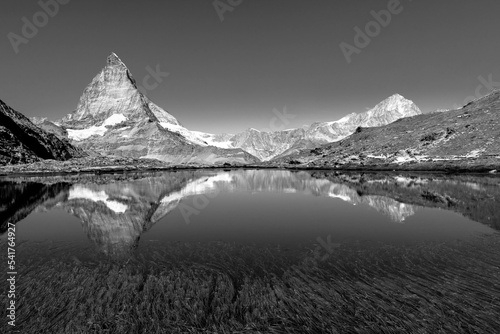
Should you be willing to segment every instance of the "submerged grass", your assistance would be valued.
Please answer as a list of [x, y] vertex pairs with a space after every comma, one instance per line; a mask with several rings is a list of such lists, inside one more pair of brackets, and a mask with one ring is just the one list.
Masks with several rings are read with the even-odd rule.
[[[466, 241], [447, 243], [424, 243], [409, 245], [353, 244], [343, 245], [328, 257], [322, 257], [321, 249], [290, 250], [278, 248], [217, 243], [195, 244], [191, 243], [147, 244], [137, 252], [135, 257], [124, 261], [100, 259], [90, 255], [91, 249], [75, 248], [65, 252], [69, 245], [55, 243], [50, 245], [25, 243], [18, 246], [19, 266], [17, 325], [15, 329], [22, 333], [498, 333], [500, 324], [500, 235], [495, 234]], [[1, 321], [0, 332], [6, 332], [6, 321]], [[58, 255], [50, 257], [51, 251]]]

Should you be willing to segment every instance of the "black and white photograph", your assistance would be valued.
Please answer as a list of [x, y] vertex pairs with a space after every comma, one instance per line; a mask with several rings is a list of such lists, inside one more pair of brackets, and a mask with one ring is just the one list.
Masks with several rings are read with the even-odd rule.
[[0, 276], [0, 333], [43, 334], [231, 334], [500, 333], [500, 38], [500, 1], [489, 0], [2, 0], [0, 4]]

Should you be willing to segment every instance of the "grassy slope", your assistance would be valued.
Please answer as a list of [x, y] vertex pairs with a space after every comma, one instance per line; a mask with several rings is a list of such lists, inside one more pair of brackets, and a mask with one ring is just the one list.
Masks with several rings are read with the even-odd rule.
[[339, 142], [328, 144], [313, 150], [304, 150], [293, 156], [279, 159], [272, 162], [279, 165], [292, 163], [315, 167], [320, 166], [331, 167], [335, 166], [358, 167], [408, 167], [417, 168], [423, 166], [431, 167], [450, 166], [467, 166], [482, 165], [500, 166], [500, 91], [495, 91], [489, 95], [473, 102], [461, 109], [445, 112], [420, 115], [401, 119], [386, 126], [370, 128], [359, 128], [354, 134]]

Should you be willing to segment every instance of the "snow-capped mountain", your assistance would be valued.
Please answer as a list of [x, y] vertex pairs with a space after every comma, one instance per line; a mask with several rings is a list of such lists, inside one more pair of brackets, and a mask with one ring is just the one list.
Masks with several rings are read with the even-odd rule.
[[259, 160], [239, 148], [223, 149], [211, 146], [199, 139], [195, 132], [188, 131], [178, 122], [176, 118], [155, 104], [140, 92], [132, 75], [124, 63], [120, 60], [116, 54], [112, 53], [107, 59], [107, 64], [85, 89], [81, 97], [76, 110], [54, 124], [63, 128], [67, 133], [68, 138], [76, 145], [90, 152], [127, 157], [156, 159], [172, 163], [200, 163], [204, 164], [235, 163], [251, 163]]
[[337, 121], [327, 122], [318, 122], [300, 128], [271, 132], [262, 132], [255, 129], [250, 129], [234, 135], [219, 135], [205, 134], [198, 132], [191, 132], [192, 136], [218, 147], [231, 148], [240, 148], [264, 161], [275, 157], [288, 155], [305, 148], [312, 148], [324, 144], [341, 140], [352, 134], [359, 127], [372, 127], [385, 125], [402, 118], [421, 114], [420, 109], [411, 101], [396, 93], [367, 111], [359, 114], [355, 113], [350, 114]]

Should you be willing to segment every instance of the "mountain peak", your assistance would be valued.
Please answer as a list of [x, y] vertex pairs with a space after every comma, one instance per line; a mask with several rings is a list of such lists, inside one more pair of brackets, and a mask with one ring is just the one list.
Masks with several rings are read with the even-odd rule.
[[150, 102], [138, 89], [135, 80], [127, 67], [113, 51], [107, 58], [106, 66], [94, 77], [92, 81], [85, 89], [81, 97], [76, 110], [64, 118], [61, 122], [65, 124], [68, 129], [74, 130], [76, 125], [77, 129], [82, 128], [100, 127], [111, 117], [120, 117], [117, 119], [125, 119], [138, 121], [147, 119], [152, 120], [158, 120], [149, 106]]
[[407, 99], [403, 98], [405, 97], [399, 94], [400, 93], [396, 93], [392, 95], [388, 98], [390, 99], [405, 100]]
[[387, 103], [394, 102], [392, 103], [404, 102], [408, 102], [406, 101], [413, 102], [407, 99], [403, 96], [397, 93], [395, 93], [384, 100], [380, 103]]
[[107, 58], [107, 64], [110, 65], [125, 65], [121, 60], [116, 54], [117, 53], [112, 52], [111, 53]]
[[[420, 110], [413, 101], [407, 99], [400, 94], [396, 93], [387, 98], [378, 104], [372, 109], [368, 112], [372, 112], [376, 110], [380, 112], [397, 111], [401, 114], [400, 117], [412, 116], [416, 114], [421, 114]], [[410, 114], [406, 113], [410, 110]]]

